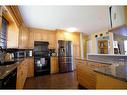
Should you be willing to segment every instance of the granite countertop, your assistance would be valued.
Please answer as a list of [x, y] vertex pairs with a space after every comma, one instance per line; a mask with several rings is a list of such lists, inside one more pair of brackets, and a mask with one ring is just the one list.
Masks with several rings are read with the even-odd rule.
[[94, 60], [88, 59], [76, 58], [75, 59], [75, 60], [88, 61], [88, 65], [90, 61], [91, 62], [95, 62], [95, 64], [98, 63], [103, 64], [112, 65], [112, 63], [102, 62]]
[[15, 69], [17, 69], [15, 68], [19, 65], [17, 64], [10, 64], [12, 65], [0, 66], [0, 80], [3, 79]]
[[126, 56], [127, 56], [127, 55], [123, 54], [101, 54], [91, 53], [86, 54], [89, 56], [89, 55], [98, 56], [124, 56], [122, 57]]
[[102, 74], [110, 76], [123, 81], [127, 82], [127, 64], [120, 64], [122, 65], [118, 64], [113, 64], [107, 67], [100, 67], [95, 69], [94, 71]]
[[17, 61], [15, 63], [8, 65], [4, 65], [0, 66], [0, 80], [2, 80], [3, 79], [15, 69], [16, 69], [19, 64], [25, 59], [23, 58], [19, 58], [17, 59], [13, 59], [10, 61]]
[[110, 76], [123, 81], [127, 82], [127, 64], [121, 63], [123, 64], [111, 64], [104, 62], [105, 63], [101, 62], [90, 60], [78, 58], [76, 58], [76, 60], [87, 61], [88, 61], [88, 65], [90, 61], [91, 62], [95, 62], [95, 64], [98, 63], [102, 64], [106, 64], [109, 66], [104, 66], [96, 67], [94, 70], [95, 72], [100, 73], [105, 75]]

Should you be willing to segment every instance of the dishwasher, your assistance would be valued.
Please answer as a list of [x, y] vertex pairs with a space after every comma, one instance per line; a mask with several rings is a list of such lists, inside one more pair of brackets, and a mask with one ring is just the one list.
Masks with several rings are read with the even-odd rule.
[[17, 73], [17, 69], [15, 69], [3, 79], [0, 80], [0, 89], [16, 89], [16, 81]]

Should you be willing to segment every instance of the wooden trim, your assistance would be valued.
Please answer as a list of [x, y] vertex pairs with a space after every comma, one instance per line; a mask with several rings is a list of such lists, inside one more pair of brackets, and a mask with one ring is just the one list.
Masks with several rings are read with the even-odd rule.
[[15, 5], [11, 6], [5, 6], [5, 7], [11, 15], [18, 26], [19, 26], [23, 24], [24, 24], [21, 14], [18, 8], [18, 6], [13, 6]]

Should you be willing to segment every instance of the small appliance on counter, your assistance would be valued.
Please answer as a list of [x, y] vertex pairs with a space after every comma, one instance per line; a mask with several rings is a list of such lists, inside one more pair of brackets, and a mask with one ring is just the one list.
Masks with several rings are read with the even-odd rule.
[[17, 73], [17, 69], [14, 69], [12, 72], [2, 79], [0, 79], [0, 89], [9, 89], [7, 90], [12, 89], [16, 89], [16, 81]]
[[31, 48], [30, 50], [26, 50], [26, 57], [32, 57], [33, 55], [33, 50]]
[[14, 58], [22, 58], [26, 57], [26, 52], [22, 50], [23, 51], [18, 51], [14, 52]]
[[56, 49], [49, 49], [49, 52], [50, 56], [57, 56], [57, 54], [55, 50]]
[[14, 58], [14, 54], [12, 53], [6, 53], [4, 57], [4, 61], [8, 62], [6, 61], [12, 61]]

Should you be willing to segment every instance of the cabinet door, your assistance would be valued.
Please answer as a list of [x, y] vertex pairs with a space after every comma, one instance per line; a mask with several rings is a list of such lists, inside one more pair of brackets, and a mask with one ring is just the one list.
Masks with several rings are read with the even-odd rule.
[[28, 73], [27, 77], [33, 77], [34, 75], [34, 58], [29, 58], [28, 63], [27, 61], [28, 67]]
[[33, 49], [34, 47], [34, 33], [35, 32], [31, 31], [29, 33], [29, 49]]
[[41, 40], [44, 41], [48, 41], [48, 35], [51, 35], [47, 32], [49, 31], [44, 31], [42, 32], [41, 33]]
[[18, 48], [19, 36], [19, 28], [13, 23], [12, 23], [8, 25], [7, 39], [7, 48]]
[[90, 66], [89, 68], [89, 66], [84, 64], [78, 63], [77, 65], [76, 63], [77, 70], [76, 68], [77, 75], [78, 83], [86, 88], [93, 89], [97, 88], [96, 87], [96, 76], [94, 70], [93, 72], [93, 68], [92, 70]]
[[28, 42], [29, 36], [29, 32], [27, 28], [22, 26], [20, 29], [19, 38], [19, 48], [23, 49], [27, 49], [28, 47]]
[[51, 33], [51, 31], [48, 35], [49, 46], [49, 50], [50, 49], [54, 48], [55, 50], [56, 46], [56, 33]]
[[56, 57], [51, 57], [51, 74], [58, 73], [59, 69], [58, 68], [58, 58]]
[[63, 31], [57, 31], [57, 35], [56, 33], [57, 37], [57, 40], [65, 40], [64, 33]]
[[34, 33], [34, 41], [42, 41], [42, 33], [37, 31], [35, 32]]
[[22, 89], [23, 87], [23, 76], [24, 78], [23, 73], [22, 64], [20, 64], [17, 69], [17, 78], [16, 85], [16, 89]]
[[28, 68], [27, 69], [28, 65], [27, 67], [28, 60], [27, 62], [28, 59], [23, 59], [25, 60], [20, 63], [20, 64], [17, 68], [17, 76], [16, 89], [22, 89], [24, 86], [27, 76], [27, 72]]

